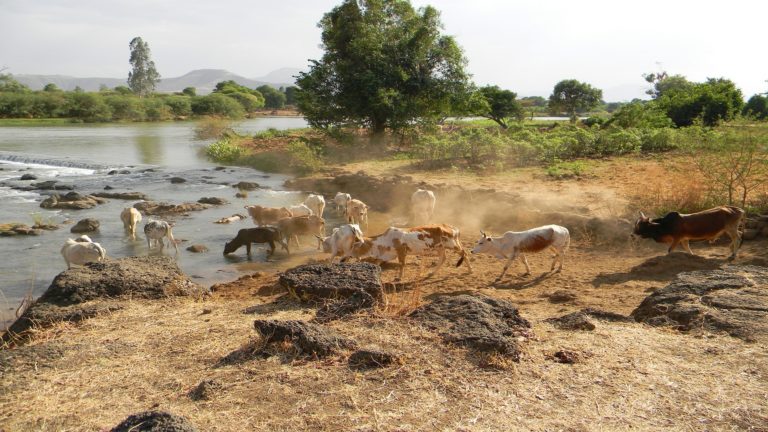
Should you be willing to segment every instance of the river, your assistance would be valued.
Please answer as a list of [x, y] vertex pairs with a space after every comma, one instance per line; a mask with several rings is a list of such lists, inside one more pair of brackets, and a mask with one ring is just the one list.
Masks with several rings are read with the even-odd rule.
[[[204, 285], [235, 278], [244, 273], [267, 266], [264, 249], [255, 249], [252, 259], [246, 259], [244, 248], [225, 258], [222, 253], [224, 243], [233, 237], [239, 229], [254, 226], [250, 220], [228, 225], [212, 224], [214, 220], [237, 213], [244, 213], [243, 204], [278, 206], [302, 202], [304, 195], [281, 189], [286, 176], [266, 174], [252, 169], [232, 167], [221, 170], [204, 156], [201, 150], [206, 143], [193, 140], [195, 122], [143, 123], [38, 127], [0, 127], [0, 185], [0, 223], [18, 222], [32, 225], [35, 219], [62, 225], [59, 230], [45, 232], [40, 236], [0, 237], [0, 329], [12, 318], [16, 307], [28, 291], [35, 297], [41, 295], [55, 276], [67, 267], [59, 251], [66, 239], [76, 237], [69, 231], [72, 222], [88, 217], [95, 218], [101, 222], [99, 231], [88, 235], [104, 246], [110, 259], [149, 253], [141, 228], [149, 218], [145, 217], [135, 241], [126, 237], [119, 216], [121, 210], [136, 201], [113, 200], [89, 210], [46, 210], [38, 206], [47, 192], [18, 190], [10, 186], [25, 186], [32, 182], [18, 180], [22, 174], [31, 174], [39, 178], [35, 181], [57, 180], [62, 184], [73, 185], [77, 192], [90, 193], [102, 190], [107, 186], [114, 188], [113, 192], [138, 191], [146, 193], [151, 200], [175, 203], [195, 201], [202, 197], [219, 197], [229, 200], [229, 204], [197, 212], [175, 219], [174, 237], [185, 240], [179, 244], [178, 262], [183, 271]], [[234, 128], [240, 133], [251, 133], [270, 128], [283, 129], [306, 127], [303, 118], [266, 117], [242, 121]], [[263, 188], [249, 193], [246, 199], [235, 198], [236, 191], [230, 185], [239, 181], [258, 182]], [[211, 251], [194, 255], [184, 249], [191, 244], [204, 244]], [[187, 179], [184, 183], [172, 184], [169, 180], [173, 175]], [[173, 249], [166, 249], [165, 254], [174, 256]], [[110, 174], [114, 169], [126, 173]]]

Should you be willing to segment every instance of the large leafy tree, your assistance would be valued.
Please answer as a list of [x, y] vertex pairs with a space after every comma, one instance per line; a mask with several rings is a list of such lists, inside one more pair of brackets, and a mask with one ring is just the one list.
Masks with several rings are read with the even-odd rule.
[[570, 80], [563, 80], [556, 84], [550, 97], [548, 105], [551, 112], [555, 113], [559, 113], [563, 112], [569, 115], [571, 122], [575, 123], [577, 119], [577, 114], [591, 110], [601, 103], [602, 95], [602, 90], [593, 87], [589, 84], [572, 79]]
[[256, 88], [263, 94], [265, 100], [264, 107], [272, 109], [279, 109], [284, 107], [286, 103], [286, 97], [285, 93], [271, 86], [267, 85], [263, 85]]
[[129, 44], [130, 52], [130, 62], [132, 69], [129, 73], [127, 82], [129, 87], [133, 92], [141, 97], [147, 96], [154, 91], [156, 85], [160, 80], [160, 75], [157, 71], [154, 63], [151, 59], [151, 52], [148, 44], [139, 37], [135, 37]]
[[747, 102], [743, 109], [743, 114], [746, 116], [753, 117], [759, 120], [764, 120], [768, 119], [768, 97], [758, 94], [751, 96]]
[[498, 124], [504, 129], [508, 128], [510, 119], [521, 119], [523, 115], [523, 111], [520, 102], [516, 99], [517, 94], [509, 90], [504, 90], [496, 86], [486, 86], [479, 89], [479, 93], [483, 97], [484, 103], [476, 114], [492, 120]]
[[441, 24], [438, 11], [429, 6], [415, 10], [407, 0], [346, 0], [326, 14], [318, 24], [322, 31], [322, 42], [325, 52], [320, 60], [311, 60], [309, 71], [298, 74], [297, 104], [312, 126], [322, 127], [346, 124], [367, 127], [378, 134], [388, 128], [396, 130], [420, 121], [436, 121], [450, 111], [458, 93], [467, 92], [468, 76], [464, 70], [466, 62], [461, 49], [452, 37], [440, 34]]
[[744, 104], [742, 92], [738, 89], [732, 81], [722, 78], [709, 78], [705, 83], [692, 83], [687, 86], [670, 89], [663, 92], [655, 101], [667, 114], [678, 127], [691, 126], [697, 119], [701, 119], [702, 123], [707, 126], [711, 126], [723, 121], [731, 120], [739, 114]]

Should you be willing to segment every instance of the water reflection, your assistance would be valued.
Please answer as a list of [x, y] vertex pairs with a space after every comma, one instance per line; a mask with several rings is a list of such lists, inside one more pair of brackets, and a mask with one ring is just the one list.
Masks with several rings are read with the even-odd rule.
[[134, 142], [137, 152], [138, 159], [142, 164], [155, 165], [161, 165], [163, 161], [163, 147], [161, 144], [161, 138], [157, 135], [148, 135], [142, 134], [134, 136]]

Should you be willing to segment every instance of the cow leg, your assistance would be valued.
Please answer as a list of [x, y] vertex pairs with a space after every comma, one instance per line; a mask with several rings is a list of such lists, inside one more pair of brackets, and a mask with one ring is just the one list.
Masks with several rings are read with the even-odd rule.
[[[299, 239], [299, 238], [298, 234], [294, 234], [293, 237], [295, 240], [295, 241], [297, 248], [300, 248]], [[290, 240], [289, 241], [290, 243]]]
[[732, 253], [729, 258], [729, 260], [733, 260], [736, 256], [738, 250], [740, 246], [740, 237], [738, 231], [738, 227], [735, 227], [735, 229], [726, 231], [726, 235], [727, 234], [731, 240], [730, 248]]
[[507, 271], [510, 265], [517, 257], [517, 253], [513, 252], [508, 259], [504, 267], [502, 272], [496, 280], [497, 281], [501, 280], [503, 278]]
[[251, 242], [247, 242], [246, 245], [247, 256], [251, 257]]
[[521, 261], [522, 261], [525, 266], [526, 270], [526, 272], [523, 276], [528, 275], [531, 273], [530, 269], [529, 264], [525, 255], [526, 254], [521, 253], [520, 256]]
[[433, 271], [427, 276], [430, 277], [437, 273], [439, 270], [443, 265], [446, 259], [446, 252], [444, 247], [440, 247], [438, 250], [439, 261], [434, 271]]
[[684, 239], [679, 243], [681, 243], [683, 247], [689, 254], [694, 255], [692, 251], [689, 246], [689, 241], [688, 239]]
[[398, 260], [400, 264], [400, 268], [398, 280], [402, 280], [404, 273], [404, 271], [406, 259], [407, 254], [404, 246], [399, 247], [397, 251]]
[[269, 252], [267, 256], [270, 257], [274, 254], [275, 250], [275, 245], [273, 240], [270, 240], [268, 241], [270, 248]]
[[675, 248], [677, 247], [680, 242], [680, 239], [678, 238], [674, 238], [668, 250], [668, 253], [672, 253]]
[[148, 236], [147, 239], [148, 249], [151, 249], [151, 240]]

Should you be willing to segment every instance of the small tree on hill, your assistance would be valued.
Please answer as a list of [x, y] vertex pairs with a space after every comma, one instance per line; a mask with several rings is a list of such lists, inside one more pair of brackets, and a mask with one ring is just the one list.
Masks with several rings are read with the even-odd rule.
[[549, 98], [549, 108], [551, 112], [556, 113], [564, 112], [569, 115], [571, 122], [575, 123], [578, 118], [577, 114], [591, 110], [601, 103], [602, 95], [602, 90], [595, 88], [588, 84], [571, 79], [561, 81], [555, 85], [552, 95]]
[[131, 90], [136, 94], [141, 97], [147, 96], [155, 90], [155, 86], [160, 80], [160, 75], [157, 71], [154, 62], [150, 59], [151, 52], [148, 44], [139, 37], [135, 37], [129, 44], [130, 52], [130, 57], [129, 61], [133, 69], [129, 73], [127, 83]]

